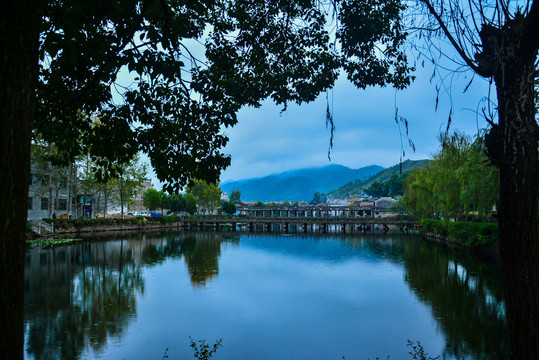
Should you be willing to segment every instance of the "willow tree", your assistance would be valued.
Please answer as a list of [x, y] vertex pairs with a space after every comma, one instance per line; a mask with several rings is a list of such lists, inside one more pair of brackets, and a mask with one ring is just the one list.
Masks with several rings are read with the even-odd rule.
[[403, 205], [405, 209], [411, 212], [418, 218], [428, 218], [441, 216], [445, 218], [467, 219], [471, 214], [476, 213], [481, 217], [491, 215], [493, 208], [499, 200], [499, 170], [490, 164], [485, 153], [484, 139], [478, 134], [473, 142], [468, 136], [456, 132], [449, 136], [441, 136], [441, 150], [433, 155], [433, 160], [426, 167], [412, 171], [405, 181], [405, 192], [403, 198]]
[[[457, 52], [455, 59], [462, 67], [491, 82], [496, 94], [490, 99], [496, 105], [494, 109], [485, 108], [484, 114], [490, 125], [490, 130], [485, 138], [489, 159], [500, 169], [500, 198], [498, 206], [498, 215], [500, 244], [506, 300], [506, 309], [510, 338], [510, 359], [539, 359], [539, 267], [539, 239], [537, 215], [538, 175], [538, 149], [539, 129], [535, 115], [536, 106], [534, 93], [538, 71], [539, 29], [539, 1], [479, 0], [462, 1], [456, 0], [418, 0], [412, 6], [416, 30], [428, 40], [427, 56], [432, 55], [434, 62], [447, 55], [447, 49], [451, 47]], [[437, 47], [434, 38], [442, 38], [446, 42]]]

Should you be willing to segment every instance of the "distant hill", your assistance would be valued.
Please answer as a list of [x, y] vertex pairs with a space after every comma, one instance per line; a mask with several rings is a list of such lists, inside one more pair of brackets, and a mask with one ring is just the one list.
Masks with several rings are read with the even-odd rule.
[[[376, 181], [381, 182], [388, 180], [392, 175], [401, 173], [401, 165], [397, 164], [380, 172], [377, 174], [367, 179], [362, 180], [362, 179], [352, 181], [335, 190], [330, 192], [329, 195], [336, 197], [344, 197], [363, 193], [364, 188], [366, 188]], [[407, 173], [417, 168], [421, 168], [427, 166], [431, 160], [407, 160], [402, 163], [402, 173]]]
[[328, 166], [317, 168], [309, 168], [289, 171], [260, 178], [224, 182], [220, 184], [221, 189], [229, 193], [234, 189], [240, 190], [242, 201], [308, 201], [312, 200], [314, 193], [319, 192], [327, 193], [342, 186], [347, 183], [357, 179], [365, 180], [385, 169], [382, 166], [372, 165], [358, 169], [353, 169], [340, 165], [328, 165]]

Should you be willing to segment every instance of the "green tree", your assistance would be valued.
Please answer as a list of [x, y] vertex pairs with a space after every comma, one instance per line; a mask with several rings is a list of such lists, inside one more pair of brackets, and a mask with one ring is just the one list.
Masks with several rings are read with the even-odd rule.
[[208, 183], [202, 180], [198, 180], [191, 184], [190, 184], [188, 188], [188, 192], [192, 194], [196, 197], [197, 201], [200, 211], [205, 213], [207, 212], [211, 213], [217, 208], [220, 198], [221, 190], [216, 184]]
[[411, 212], [415, 216], [418, 218], [431, 218], [436, 216], [440, 208], [440, 200], [436, 193], [433, 190], [433, 175], [429, 168], [426, 167], [413, 170], [408, 176], [405, 185], [405, 189], [402, 201], [404, 209]]
[[182, 196], [185, 202], [185, 206], [182, 211], [184, 211], [190, 214], [195, 214], [197, 211], [198, 206], [196, 197], [192, 194], [188, 193]]
[[114, 179], [115, 188], [113, 194], [113, 198], [120, 206], [122, 219], [124, 216], [124, 207], [133, 202], [133, 198], [142, 188], [142, 184], [147, 175], [146, 164], [139, 164], [137, 156], [128, 163], [118, 164], [115, 170], [116, 177]]
[[325, 204], [327, 201], [327, 195], [324, 193], [316, 192], [313, 197], [313, 198], [310, 203], [313, 204]]
[[[498, 202], [499, 190], [498, 170], [490, 164], [485, 153], [483, 138], [479, 136], [472, 142], [469, 137], [458, 133], [455, 133], [445, 139], [441, 150], [435, 154], [433, 160], [428, 167], [412, 171], [405, 183], [405, 193], [402, 201], [404, 208], [411, 212], [418, 217], [431, 217], [439, 215], [450, 218], [466, 219], [473, 213], [482, 217], [490, 214], [494, 205]], [[443, 136], [439, 140], [443, 142]]]
[[183, 195], [181, 194], [174, 194], [170, 195], [164, 194], [164, 207], [176, 214], [180, 212], [185, 211], [186, 206], [186, 202]]
[[143, 204], [148, 210], [153, 211], [157, 210], [157, 209], [161, 208], [163, 201], [163, 194], [157, 190], [152, 188], [151, 188], [147, 190], [146, 190], [143, 195]]
[[234, 202], [230, 201], [225, 201], [221, 203], [221, 210], [227, 214], [232, 215], [236, 212], [236, 205]]
[[235, 202], [233, 203], [241, 202], [241, 194], [239, 190], [238, 189], [234, 189], [231, 191], [230, 198], [229, 196], [230, 201]]
[[389, 196], [389, 187], [387, 182], [383, 182], [377, 181], [373, 183], [368, 187], [364, 189], [364, 191], [367, 195], [370, 195], [376, 197], [380, 197]]
[[398, 175], [394, 173], [388, 180], [380, 182], [381, 181], [377, 181], [373, 183], [368, 187], [363, 190], [368, 195], [376, 197], [394, 197], [399, 195], [403, 196], [403, 185], [407, 174]]

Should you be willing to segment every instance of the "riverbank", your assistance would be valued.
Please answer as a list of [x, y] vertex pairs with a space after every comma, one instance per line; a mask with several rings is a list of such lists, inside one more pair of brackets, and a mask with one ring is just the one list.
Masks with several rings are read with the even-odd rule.
[[469, 250], [481, 254], [497, 257], [499, 257], [498, 242], [498, 223], [462, 222], [454, 222], [442, 220], [424, 219], [421, 222], [421, 228], [420, 232], [422, 237], [427, 240], [446, 244], [451, 246]]

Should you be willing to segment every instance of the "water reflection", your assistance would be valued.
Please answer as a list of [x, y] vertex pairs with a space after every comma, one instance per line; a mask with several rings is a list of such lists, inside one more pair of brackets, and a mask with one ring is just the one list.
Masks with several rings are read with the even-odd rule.
[[[485, 355], [498, 359], [507, 357], [507, 336], [500, 277], [496, 268], [470, 256], [435, 247], [410, 237], [281, 235], [278, 234], [242, 235], [180, 232], [144, 234], [114, 240], [44, 249], [42, 247], [29, 250], [26, 257], [25, 336], [27, 357], [36, 359], [75, 359], [110, 351], [107, 346], [113, 338], [121, 343], [126, 331], [137, 319], [141, 300], [149, 286], [145, 269], [164, 270], [171, 278], [181, 278], [183, 274], [171, 273], [169, 266], [184, 263], [186, 285], [197, 293], [191, 297], [179, 288], [180, 295], [169, 295], [177, 307], [170, 310], [170, 317], [183, 320], [164, 325], [169, 333], [191, 335], [194, 326], [217, 331], [216, 337], [225, 337], [231, 326], [246, 327], [233, 330], [239, 336], [235, 350], [235, 338], [224, 339], [228, 355], [220, 354], [220, 358], [249, 358], [249, 348], [260, 357], [260, 347], [291, 346], [284, 350], [276, 350], [269, 358], [279, 358], [277, 351], [290, 355], [293, 345], [296, 353], [299, 339], [294, 337], [305, 331], [313, 342], [310, 351], [314, 358], [327, 358], [319, 348], [333, 338], [342, 341], [327, 347], [338, 347], [338, 359], [347, 349], [345, 347], [360, 347], [358, 333], [366, 329], [360, 322], [370, 317], [379, 323], [369, 326], [369, 333], [380, 331], [376, 329], [385, 323], [400, 323], [415, 316], [405, 314], [413, 305], [400, 305], [406, 295], [394, 287], [376, 294], [372, 287], [376, 281], [395, 276], [401, 287], [411, 289], [415, 297], [429, 308], [446, 345], [443, 358], [479, 358]], [[389, 310], [379, 309], [372, 304], [382, 300], [376, 296], [387, 296], [393, 302]], [[369, 353], [369, 356], [400, 358], [393, 348], [388, 353]], [[221, 262], [228, 266], [227, 276], [219, 274]], [[290, 324], [310, 324], [308, 329], [293, 328]], [[220, 283], [209, 292], [203, 291], [210, 283]], [[265, 343], [257, 343], [245, 337], [260, 333], [255, 338]], [[198, 304], [203, 303], [205, 316], [198, 313]], [[154, 324], [138, 324], [135, 332]], [[166, 345], [152, 343], [150, 347], [160, 350]], [[360, 311], [370, 308], [374, 313], [366, 315]], [[411, 336], [409, 328], [399, 336]], [[323, 334], [321, 339], [311, 338], [315, 333]], [[380, 275], [378, 272], [387, 270], [390, 275]], [[160, 302], [152, 303], [152, 307], [161, 306]], [[289, 337], [291, 345], [283, 345]], [[391, 343], [392, 339], [376, 340]], [[405, 350], [405, 342], [398, 345]], [[316, 321], [311, 320], [316, 310]], [[377, 279], [358, 280], [361, 277]], [[159, 281], [167, 284], [168, 278]], [[271, 306], [261, 306], [260, 301]], [[344, 325], [337, 322], [342, 317]]]
[[90, 347], [97, 352], [101, 350], [108, 337], [120, 335], [127, 327], [131, 318], [136, 315], [136, 293], [143, 291], [143, 281], [139, 265], [133, 261], [133, 250], [126, 247], [125, 241], [89, 244], [56, 248], [45, 250], [37, 248], [28, 252], [26, 257], [25, 280], [25, 333], [27, 348], [27, 353], [38, 359], [77, 359], [85, 347]]
[[102, 351], [109, 338], [120, 337], [137, 314], [137, 297], [144, 292], [144, 281], [141, 268], [154, 266], [168, 258], [184, 257], [193, 286], [202, 286], [218, 273], [218, 262], [222, 241], [239, 244], [239, 236], [225, 238], [211, 234], [190, 234], [166, 233], [164, 234], [138, 235], [125, 239], [49, 248], [35, 248], [27, 251], [25, 273], [25, 334], [27, 355], [37, 359], [75, 359], [80, 357], [84, 349], [90, 347], [96, 354]]
[[453, 252], [445, 248], [434, 248], [427, 244], [423, 243], [412, 246], [406, 246], [403, 258], [406, 272], [405, 279], [419, 299], [430, 306], [434, 315], [445, 335], [446, 345], [445, 353], [459, 358], [470, 354], [477, 358], [483, 355], [493, 359], [500, 359], [507, 358], [508, 352], [507, 332], [504, 309], [503, 294], [499, 271], [492, 265], [488, 266], [483, 262], [469, 254]]
[[188, 269], [193, 286], [203, 286], [219, 273], [219, 259], [221, 252], [221, 247], [224, 242], [239, 245], [239, 235], [225, 235], [210, 233], [165, 233], [156, 238], [148, 237], [147, 242], [142, 250], [141, 260], [147, 266], [153, 266], [164, 261], [167, 258], [174, 258], [183, 257]]

